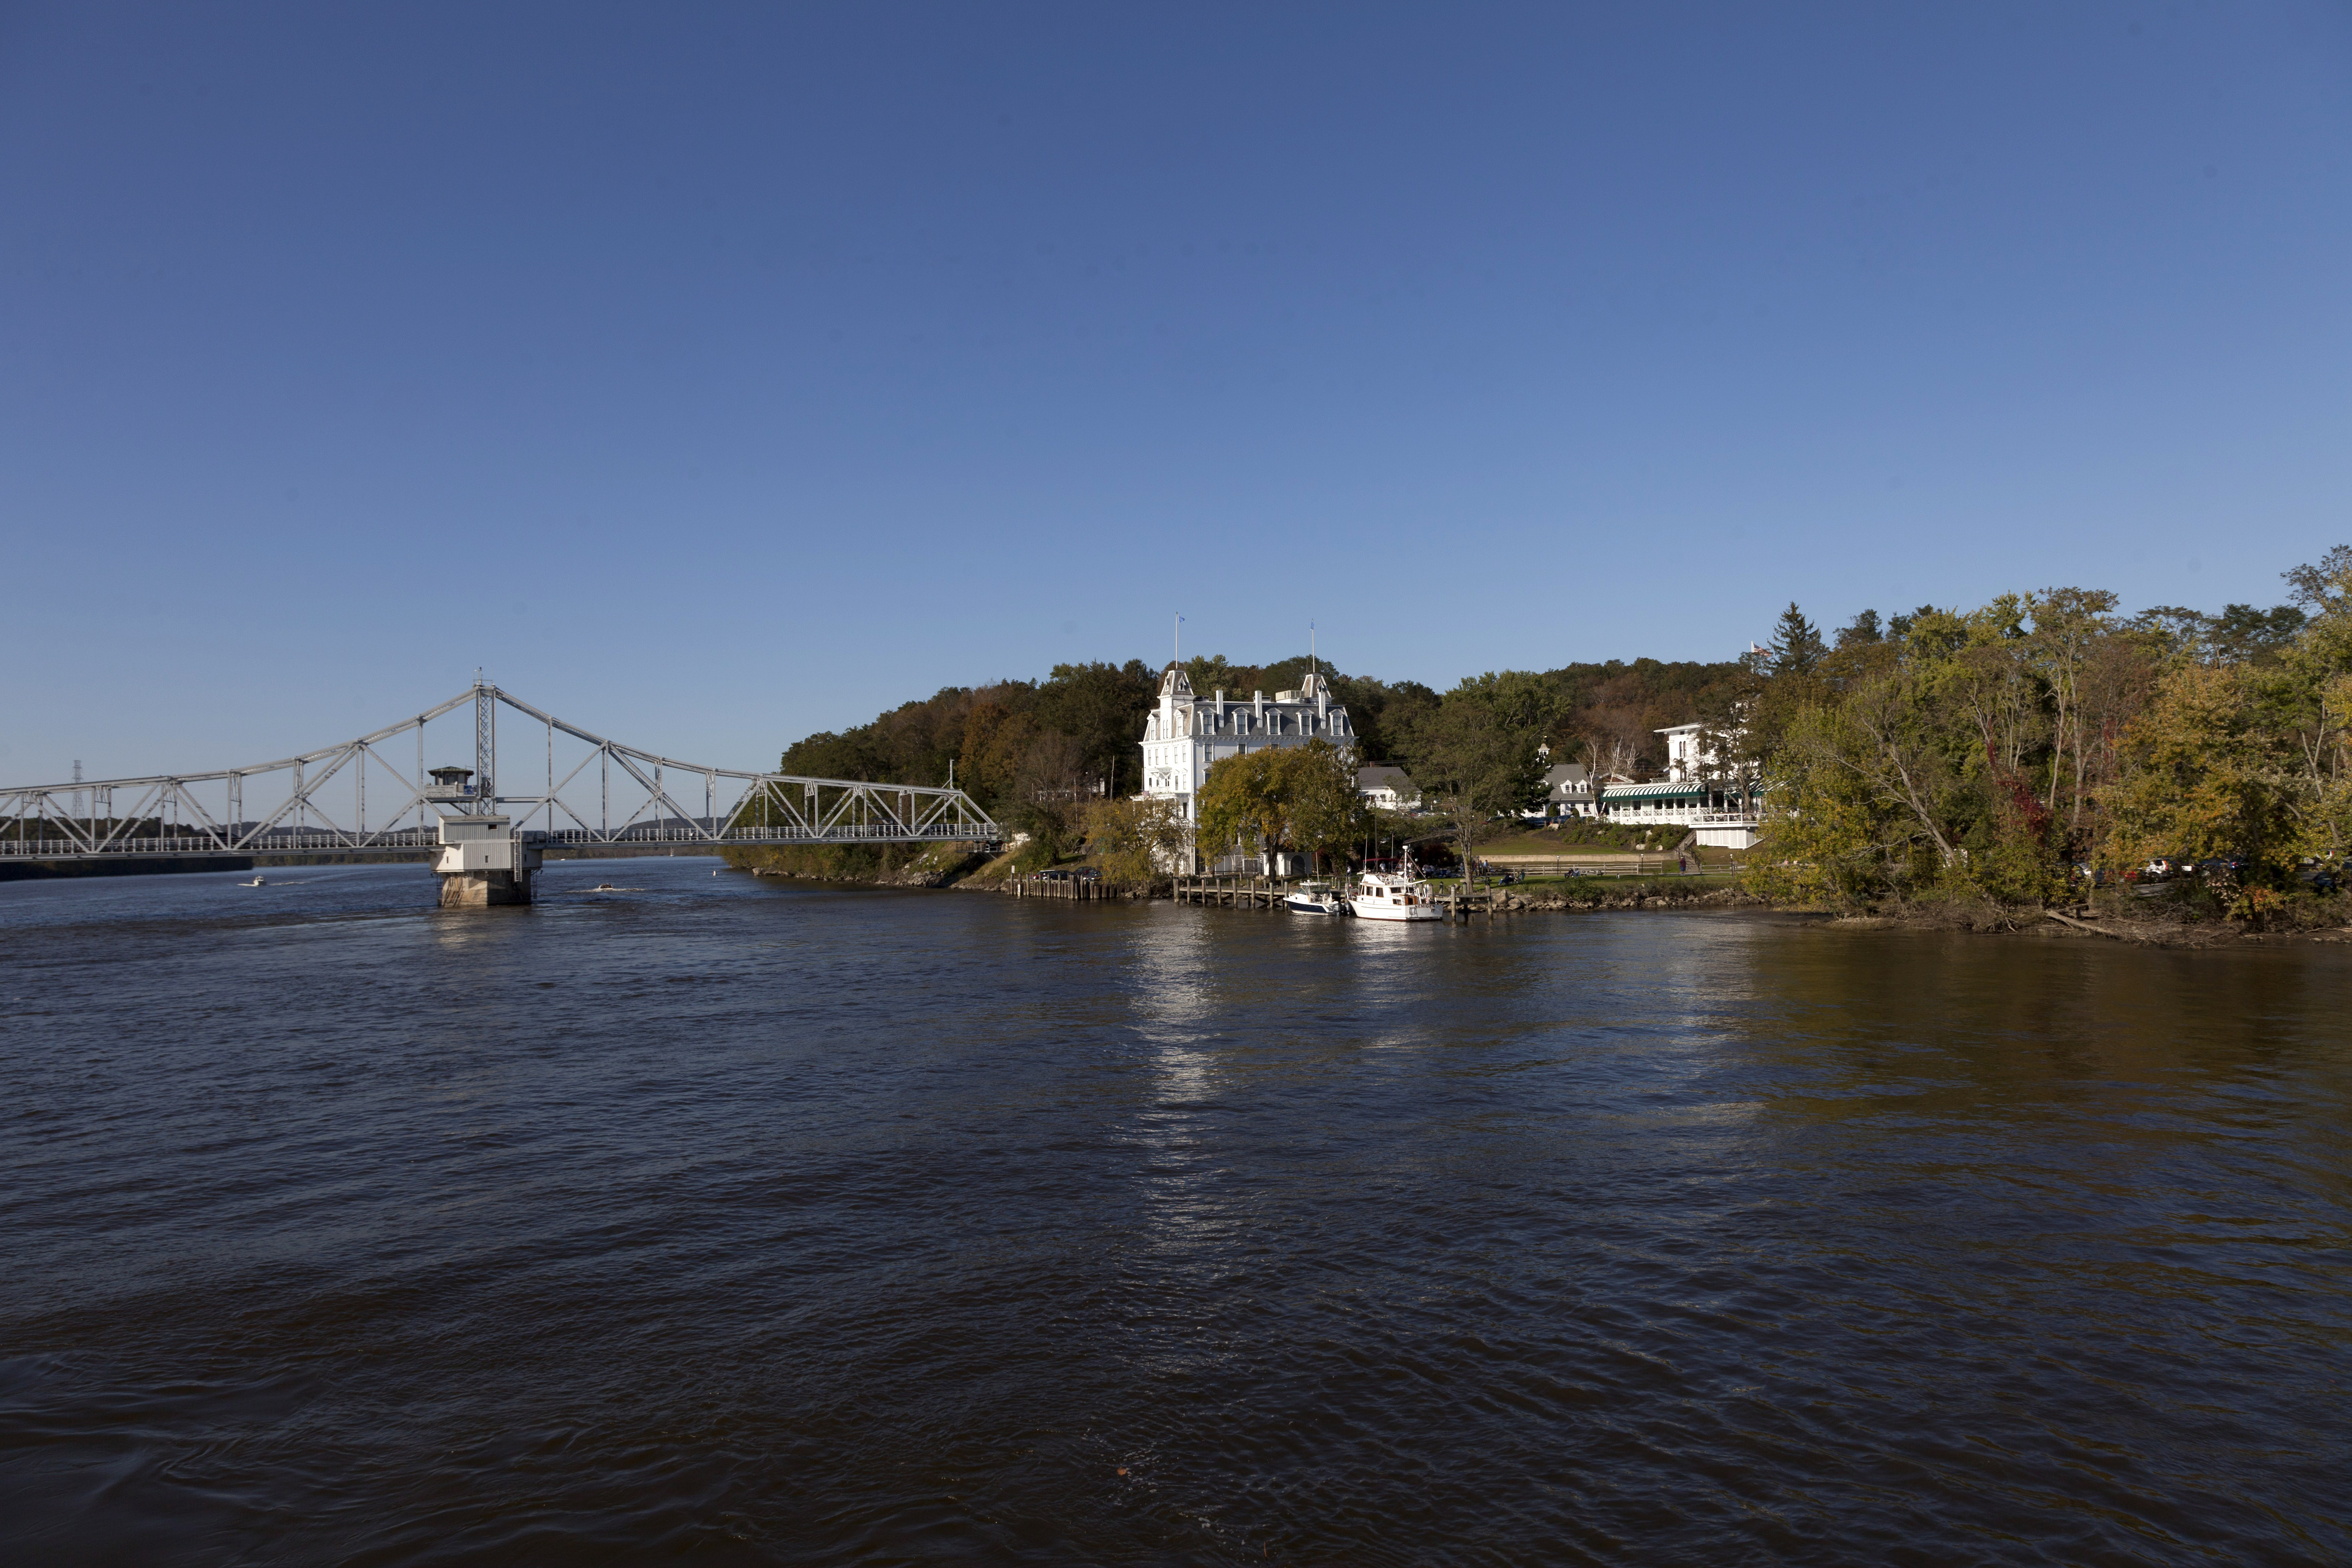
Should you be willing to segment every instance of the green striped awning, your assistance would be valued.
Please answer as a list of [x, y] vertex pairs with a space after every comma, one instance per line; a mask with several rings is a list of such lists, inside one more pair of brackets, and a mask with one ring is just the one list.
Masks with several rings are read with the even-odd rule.
[[1702, 781], [1607, 786], [1599, 796], [1602, 804], [1678, 798], [1703, 798], [1720, 786]]

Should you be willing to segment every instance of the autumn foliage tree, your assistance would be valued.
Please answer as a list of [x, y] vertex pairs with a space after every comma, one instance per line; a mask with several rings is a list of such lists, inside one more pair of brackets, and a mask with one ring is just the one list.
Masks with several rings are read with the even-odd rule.
[[1769, 895], [1843, 902], [1962, 896], [2026, 906], [2075, 894], [2084, 867], [2127, 878], [2155, 857], [2232, 867], [2206, 888], [2233, 913], [2258, 914], [2302, 897], [2299, 864], [2339, 861], [2352, 847], [2352, 548], [2285, 574], [2297, 603], [2267, 612], [2233, 605], [2213, 617], [2171, 605], [2122, 619], [2114, 594], [2069, 586], [2000, 597], [1974, 611], [1922, 608], [1878, 626], [1874, 616], [1822, 652], [1793, 605], [1769, 651], [1751, 659], [1742, 734], [1767, 782], [1762, 842], [1751, 857], [1750, 885]]
[[1274, 853], [1307, 852], [1321, 858], [1342, 851], [1366, 829], [1366, 809], [1355, 788], [1355, 765], [1350, 754], [1318, 738], [1297, 747], [1267, 747], [1220, 760], [1213, 765], [1197, 797], [1200, 851], [1213, 858], [1226, 845]]
[[1542, 801], [1544, 767], [1538, 749], [1558, 711], [1558, 697], [1540, 679], [1508, 672], [1467, 679], [1448, 694], [1418, 735], [1412, 766], [1425, 805], [1441, 814], [1459, 845], [1465, 868], [1472, 865], [1475, 843], [1501, 818], [1535, 806]]

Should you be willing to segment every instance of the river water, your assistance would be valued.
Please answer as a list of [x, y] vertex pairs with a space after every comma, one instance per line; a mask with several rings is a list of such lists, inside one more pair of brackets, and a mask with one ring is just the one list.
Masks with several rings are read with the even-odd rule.
[[216, 875], [0, 885], [0, 1557], [37, 1563], [2339, 1563], [2352, 1560], [2350, 1037], [2342, 950], [2184, 953], [2097, 943], [1854, 931], [1736, 914], [1551, 915], [1419, 930], [1278, 914], [774, 885], [684, 858], [551, 865], [535, 909], [439, 912], [420, 867], [287, 870], [254, 889]]

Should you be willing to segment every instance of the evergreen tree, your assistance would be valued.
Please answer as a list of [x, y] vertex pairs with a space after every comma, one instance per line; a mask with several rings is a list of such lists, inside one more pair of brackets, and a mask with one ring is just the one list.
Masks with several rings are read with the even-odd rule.
[[1818, 630], [1792, 600], [1778, 620], [1769, 647], [1769, 674], [1776, 678], [1791, 675], [1810, 676], [1829, 650]]
[[1864, 609], [1846, 626], [1839, 631], [1836, 646], [1840, 650], [1880, 643], [1884, 638], [1880, 617], [1875, 609]]

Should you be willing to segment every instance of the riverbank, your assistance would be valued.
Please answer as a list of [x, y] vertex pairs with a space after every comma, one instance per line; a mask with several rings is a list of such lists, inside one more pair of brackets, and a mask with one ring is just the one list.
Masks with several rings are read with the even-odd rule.
[[2352, 926], [2320, 925], [2284, 930], [2259, 930], [2232, 920], [2184, 921], [2138, 917], [2124, 912], [2011, 908], [1989, 904], [1978, 906], [1917, 906], [1902, 910], [1854, 912], [1811, 911], [1843, 929], [1881, 929], [2026, 936], [2049, 941], [2114, 942], [2139, 946], [2197, 950], [2248, 945], [2341, 944], [2352, 942]]
[[982, 846], [964, 842], [945, 842], [927, 845], [810, 846], [721, 848], [719, 856], [728, 866], [760, 877], [880, 887], [936, 889], [952, 886], [969, 876], [982, 864]]
[[[2352, 925], [2309, 925], [2294, 930], [2251, 930], [2241, 921], [2142, 913], [2118, 900], [2096, 910], [2012, 908], [1984, 901], [1953, 900], [1857, 910], [1775, 903], [1747, 890], [1737, 875], [1699, 873], [1631, 877], [1585, 876], [1530, 881], [1487, 889], [1481, 914], [1706, 910], [1743, 910], [1775, 913], [1853, 930], [1879, 929], [2029, 936], [2039, 940], [2105, 942], [2176, 949], [2208, 949], [2241, 945], [2341, 944], [2352, 942]], [[1052, 897], [1059, 888], [1013, 872], [1011, 854], [986, 860], [976, 845], [954, 844], [922, 847], [732, 849], [722, 852], [727, 864], [760, 877], [871, 888], [955, 889], [1016, 897]], [[1086, 901], [1138, 901], [1172, 898], [1171, 882], [1129, 887], [1094, 884]]]

